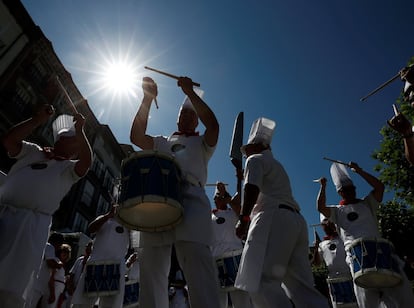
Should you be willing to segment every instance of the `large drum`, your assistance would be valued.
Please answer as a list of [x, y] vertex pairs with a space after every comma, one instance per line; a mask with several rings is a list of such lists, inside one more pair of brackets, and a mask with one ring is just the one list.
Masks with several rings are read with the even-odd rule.
[[119, 200], [119, 207], [117, 211], [117, 218], [120, 223], [131, 229], [149, 232], [158, 232], [171, 229], [178, 224], [182, 220], [183, 210], [181, 203], [181, 192], [180, 188], [182, 177], [180, 168], [171, 155], [154, 151], [141, 151], [133, 154], [127, 159], [122, 161], [121, 170], [121, 184]]
[[115, 262], [110, 262], [97, 261], [93, 262], [86, 263], [85, 276], [84, 293], [88, 296], [94, 297], [95, 296], [108, 296], [118, 294], [120, 289], [120, 264]]
[[359, 286], [365, 288], [384, 288], [396, 286], [402, 281], [398, 262], [392, 243], [384, 239], [368, 239], [360, 238], [353, 241], [348, 249], [352, 257], [352, 271], [351, 272], [355, 283]]
[[222, 289], [228, 291], [235, 290], [234, 285], [241, 259], [242, 249], [236, 250], [224, 254], [218, 258], [216, 258], [216, 263], [218, 271], [219, 282]]
[[353, 281], [351, 276], [347, 277], [328, 278], [327, 281], [330, 292], [332, 302], [336, 305], [334, 307], [348, 308], [349, 307], [358, 307], [357, 301], [354, 292], [354, 288]]

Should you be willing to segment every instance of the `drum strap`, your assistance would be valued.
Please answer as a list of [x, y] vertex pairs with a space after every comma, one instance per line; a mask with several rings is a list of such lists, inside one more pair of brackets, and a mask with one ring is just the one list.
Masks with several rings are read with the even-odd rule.
[[194, 186], [200, 187], [204, 187], [203, 186], [199, 180], [192, 175], [190, 174], [186, 174], [185, 178], [187, 182]]

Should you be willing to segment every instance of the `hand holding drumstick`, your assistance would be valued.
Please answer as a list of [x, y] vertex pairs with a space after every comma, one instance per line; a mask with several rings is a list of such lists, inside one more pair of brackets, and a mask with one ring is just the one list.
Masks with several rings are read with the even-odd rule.
[[412, 134], [412, 127], [410, 121], [400, 112], [398, 110], [395, 104], [393, 105], [394, 111], [394, 116], [389, 120], [387, 122], [390, 127], [399, 133], [404, 137], [413, 135]]

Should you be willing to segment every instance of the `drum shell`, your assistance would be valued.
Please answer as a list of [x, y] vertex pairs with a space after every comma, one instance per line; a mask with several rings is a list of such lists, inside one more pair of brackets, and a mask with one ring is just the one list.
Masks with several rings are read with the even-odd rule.
[[115, 295], [119, 293], [120, 285], [120, 264], [116, 262], [106, 261], [95, 261], [86, 263], [85, 273], [85, 277], [84, 292], [87, 296], [91, 297], [100, 296], [106, 296]]
[[385, 239], [377, 238], [360, 238], [353, 241], [347, 249], [352, 258], [351, 271], [355, 284], [363, 288], [384, 288], [393, 287], [401, 283], [402, 277], [400, 273], [399, 262], [394, 252], [394, 248], [392, 243]]
[[327, 281], [330, 292], [332, 302], [334, 302], [337, 307], [345, 308], [350, 307], [358, 307], [356, 297], [354, 291], [353, 280], [351, 276], [342, 276], [344, 277], [327, 278]]
[[119, 200], [119, 208], [116, 215], [119, 222], [130, 229], [149, 232], [159, 232], [169, 230], [181, 222], [183, 213], [182, 202], [182, 176], [180, 168], [171, 155], [155, 151], [141, 151], [133, 154], [122, 162], [121, 169], [121, 186]]
[[235, 250], [224, 254], [216, 259], [216, 263], [221, 290], [222, 289], [226, 291], [231, 291], [236, 289], [234, 286], [235, 281], [240, 263], [242, 253], [243, 249], [238, 249], [240, 250]]

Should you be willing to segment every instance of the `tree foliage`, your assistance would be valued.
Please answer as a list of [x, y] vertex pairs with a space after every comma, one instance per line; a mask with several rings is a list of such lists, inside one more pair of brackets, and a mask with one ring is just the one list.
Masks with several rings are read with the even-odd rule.
[[[386, 186], [386, 191], [395, 193], [393, 199], [387, 202], [381, 206], [378, 213], [379, 225], [383, 237], [393, 242], [398, 255], [403, 258], [407, 256], [414, 256], [414, 196], [413, 192], [414, 182], [414, 166], [411, 166], [405, 157], [403, 140], [401, 136], [387, 125], [385, 125], [380, 132], [383, 138], [379, 149], [374, 151], [371, 157], [378, 161], [375, 170], [380, 173], [379, 178]], [[399, 110], [414, 124], [414, 108], [404, 100], [401, 94], [395, 103]], [[411, 62], [414, 62], [413, 57]]]

